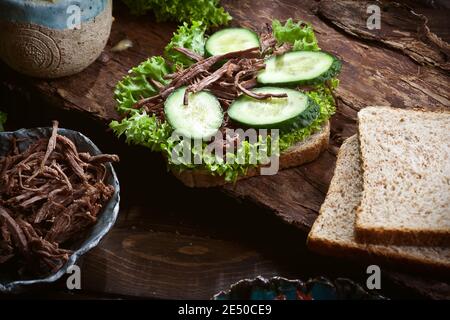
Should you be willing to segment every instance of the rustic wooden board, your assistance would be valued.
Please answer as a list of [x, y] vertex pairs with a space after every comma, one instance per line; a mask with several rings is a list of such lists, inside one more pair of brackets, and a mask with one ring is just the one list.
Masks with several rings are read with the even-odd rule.
[[[320, 2], [318, 14], [331, 23], [349, 34], [364, 39], [376, 41], [403, 53], [422, 65], [428, 65], [435, 66], [446, 71], [450, 71], [450, 64], [448, 60], [450, 52], [450, 45], [439, 37], [434, 33], [430, 31], [429, 24], [429, 19], [423, 14], [417, 13], [408, 6], [404, 4], [400, 4], [395, 2], [382, 4], [378, 2], [359, 1], [356, 3], [353, 1], [333, 1], [327, 0]], [[366, 11], [368, 6], [377, 3], [382, 9], [382, 27], [378, 30], [370, 30], [367, 28]], [[450, 27], [449, 21], [443, 22], [444, 26]]]
[[[397, 107], [450, 108], [449, 78], [444, 70], [431, 64], [420, 65], [403, 51], [389, 48], [381, 41], [364, 41], [355, 31], [355, 25], [347, 25], [349, 13], [355, 13], [350, 5], [340, 7], [342, 16], [327, 14], [331, 1], [323, 2], [318, 16], [318, 2], [289, 0], [269, 1], [245, 1], [231, 0], [222, 2], [235, 19], [233, 23], [258, 28], [273, 18], [284, 19], [291, 17], [313, 22], [321, 48], [339, 56], [344, 64], [341, 76], [341, 85], [337, 91], [338, 111], [332, 120], [332, 136], [329, 149], [314, 162], [294, 169], [282, 171], [278, 175], [252, 178], [224, 188], [225, 192], [236, 198], [255, 203], [269, 210], [305, 232], [295, 239], [301, 249], [291, 261], [286, 253], [282, 258], [287, 263], [275, 263], [273, 259], [267, 259], [267, 253], [262, 254], [240, 243], [241, 238], [229, 240], [210, 239], [211, 226], [206, 235], [199, 234], [199, 228], [166, 227], [166, 222], [155, 225], [155, 221], [140, 222], [146, 214], [146, 208], [140, 208], [137, 220], [121, 212], [121, 219], [99, 248], [86, 257], [85, 283], [91, 284], [88, 289], [110, 293], [151, 297], [183, 297], [176, 291], [185, 288], [190, 297], [205, 298], [242, 277], [252, 277], [258, 274], [282, 274], [302, 277], [311, 273], [311, 269], [320, 270], [317, 260], [308, 266], [308, 271], [301, 268], [310, 257], [304, 248], [304, 236], [315, 219], [332, 177], [336, 153], [343, 140], [356, 132], [356, 115], [358, 110], [368, 105], [391, 105]], [[112, 94], [116, 82], [132, 67], [149, 56], [159, 54], [175, 29], [175, 24], [154, 22], [150, 16], [132, 17], [124, 10], [116, 10], [111, 38], [103, 54], [96, 62], [81, 73], [71, 77], [48, 81], [22, 77], [1, 65], [0, 82], [13, 91], [33, 94], [54, 107], [91, 117], [105, 128], [110, 121], [118, 118]], [[112, 53], [111, 47], [127, 36], [136, 46], [124, 52]], [[435, 298], [433, 287], [426, 287], [427, 281], [416, 278], [412, 286]], [[394, 281], [404, 284], [411, 283], [410, 278], [395, 274]], [[184, 259], [191, 253], [198, 261], [197, 265]], [[213, 253], [223, 251], [228, 254], [226, 261]], [[449, 292], [449, 284], [437, 284], [445, 292]], [[271, 246], [271, 241], [266, 239], [260, 242], [266, 247]], [[255, 236], [271, 232], [266, 226], [265, 231], [255, 232]], [[180, 236], [174, 236], [174, 228], [181, 228]], [[232, 225], [220, 219], [216, 223], [222, 223], [232, 229]], [[240, 212], [231, 217], [236, 218], [245, 212]]]
[[[397, 107], [427, 107], [431, 108], [450, 107], [450, 95], [446, 84], [449, 80], [448, 76], [439, 69], [426, 65], [420, 66], [402, 52], [364, 42], [343, 34], [319, 18], [316, 14], [318, 4], [310, 1], [224, 1], [224, 5], [235, 19], [233, 23], [258, 28], [273, 18], [285, 19], [289, 17], [310, 21], [314, 25], [322, 49], [329, 51], [339, 56], [344, 62], [343, 70], [340, 76], [341, 85], [337, 91], [339, 105], [338, 110], [332, 121], [332, 136], [330, 149], [315, 162], [299, 168], [290, 169], [271, 177], [259, 177], [240, 182], [235, 186], [228, 186], [223, 189], [234, 197], [244, 198], [269, 208], [288, 222], [295, 224], [303, 230], [308, 231], [322, 202], [333, 171], [336, 149], [345, 138], [355, 133], [355, 120], [357, 111], [367, 105], [391, 105]], [[106, 125], [113, 119], [117, 119], [112, 91], [116, 83], [130, 68], [151, 55], [161, 54], [163, 48], [170, 38], [175, 26], [169, 23], [157, 23], [147, 16], [138, 18], [128, 15], [125, 10], [116, 11], [116, 17], [108, 46], [102, 56], [92, 65], [80, 74], [67, 78], [49, 81], [23, 79], [23, 81], [60, 108], [86, 113]], [[342, 26], [349, 22], [348, 16], [354, 13], [355, 9], [348, 3], [339, 7], [340, 16], [327, 15], [327, 21], [341, 17], [339, 21], [333, 23]], [[133, 48], [121, 53], [114, 53], [110, 51], [111, 46], [126, 37], [130, 39], [136, 44]], [[322, 15], [331, 12], [329, 1], [321, 6]], [[390, 15], [382, 18], [394, 20], [382, 23], [397, 23]], [[379, 33], [381, 38], [386, 33]]]
[[[397, 107], [450, 107], [450, 95], [447, 87], [442, 83], [448, 83], [449, 78], [437, 70], [429, 67], [420, 67], [406, 56], [398, 52], [356, 41], [340, 33], [326, 24], [314, 14], [315, 4], [310, 2], [301, 4], [287, 1], [272, 1], [263, 4], [258, 1], [258, 5], [240, 2], [229, 8], [236, 20], [245, 25], [257, 27], [272, 17], [283, 19], [290, 17], [294, 11], [297, 17], [311, 22], [317, 31], [320, 47], [337, 55], [345, 62], [340, 76], [341, 84], [337, 92], [339, 101], [338, 112], [334, 117], [332, 123], [332, 138], [330, 152], [324, 154], [315, 162], [299, 168], [288, 170], [272, 177], [259, 177], [239, 183], [233, 190], [231, 186], [227, 188], [233, 195], [248, 198], [272, 208], [278, 214], [288, 221], [296, 224], [305, 229], [309, 228], [321, 203], [331, 177], [335, 159], [333, 155], [337, 146], [347, 137], [355, 133], [355, 120], [357, 111], [367, 105], [391, 105]], [[336, 15], [345, 17], [345, 7], [341, 7]]]

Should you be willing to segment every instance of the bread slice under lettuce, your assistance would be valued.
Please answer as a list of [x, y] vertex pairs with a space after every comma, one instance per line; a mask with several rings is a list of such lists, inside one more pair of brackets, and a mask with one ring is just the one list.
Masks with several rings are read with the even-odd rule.
[[[319, 156], [321, 152], [327, 149], [329, 143], [330, 129], [330, 125], [329, 121], [326, 121], [318, 132], [316, 132], [302, 141], [295, 144], [282, 152], [279, 158], [279, 170], [295, 167], [313, 161]], [[185, 170], [180, 172], [172, 170], [173, 175], [180, 180], [186, 185], [190, 187], [212, 187], [224, 185], [228, 183], [222, 176], [213, 175], [204, 170], [194, 169], [190, 170]], [[239, 177], [238, 180], [260, 175], [260, 167], [250, 168], [245, 175]]]

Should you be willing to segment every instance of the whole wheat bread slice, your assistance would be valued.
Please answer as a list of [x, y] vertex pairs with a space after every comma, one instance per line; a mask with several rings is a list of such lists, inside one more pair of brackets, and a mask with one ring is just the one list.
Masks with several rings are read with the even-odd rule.
[[381, 244], [392, 244], [442, 246], [450, 246], [450, 112], [431, 112], [384, 107], [368, 107], [358, 113], [358, 124], [363, 174], [363, 193], [360, 207], [357, 212], [356, 234], [359, 241]]
[[[322, 127], [321, 130], [313, 134], [304, 140], [292, 146], [281, 153], [279, 160], [279, 168], [280, 170], [298, 166], [314, 160], [328, 147], [330, 132], [330, 125], [328, 120]], [[228, 182], [223, 177], [212, 175], [209, 172], [200, 170], [186, 170], [181, 172], [173, 170], [172, 173], [187, 186], [192, 187], [212, 187], [224, 185]], [[260, 174], [259, 168], [254, 168], [249, 170], [245, 176], [241, 176], [238, 180], [255, 176]]]
[[356, 215], [356, 208], [359, 206], [363, 190], [363, 183], [361, 173], [359, 143], [356, 135], [345, 141], [339, 150], [335, 171], [325, 200], [321, 207], [319, 216], [316, 220], [309, 234], [307, 243], [309, 248], [322, 254], [355, 258], [365, 258], [370, 261], [401, 264], [411, 267], [433, 269], [448, 273], [450, 269], [450, 248], [441, 247], [388, 246], [359, 243], [355, 241], [354, 232], [354, 226]]

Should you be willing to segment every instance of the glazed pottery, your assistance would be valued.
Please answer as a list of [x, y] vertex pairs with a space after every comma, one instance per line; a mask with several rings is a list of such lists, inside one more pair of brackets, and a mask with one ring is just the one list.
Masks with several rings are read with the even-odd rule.
[[112, 22], [112, 0], [0, 0], [0, 58], [14, 69], [27, 75], [44, 78], [55, 78], [74, 74], [80, 72], [98, 58], [105, 46], [109, 36]]
[[232, 285], [228, 290], [220, 292], [212, 297], [215, 300], [382, 300], [387, 299], [374, 292], [367, 291], [358, 284], [348, 279], [342, 278], [338, 278], [333, 281], [323, 277], [311, 279], [305, 282], [297, 279], [291, 280], [280, 277], [265, 278], [260, 276], [255, 279], [244, 279]]

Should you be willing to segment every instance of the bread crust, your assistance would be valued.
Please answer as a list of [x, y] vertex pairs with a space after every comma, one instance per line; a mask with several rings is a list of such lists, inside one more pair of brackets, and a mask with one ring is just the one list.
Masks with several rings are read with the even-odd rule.
[[[437, 246], [450, 247], [450, 231], [445, 229], [439, 230], [412, 230], [405, 228], [392, 230], [373, 227], [373, 228], [365, 226], [363, 228], [357, 227], [355, 230], [355, 238], [357, 242], [390, 245], [388, 244], [423, 246]], [[361, 209], [360, 207], [357, 210], [358, 213]]]
[[450, 262], [446, 263], [439, 261], [431, 260], [424, 257], [420, 257], [416, 255], [398, 255], [391, 251], [387, 250], [382, 246], [346, 245], [335, 242], [331, 242], [321, 238], [316, 238], [310, 234], [307, 240], [307, 245], [308, 249], [323, 255], [346, 258], [356, 261], [361, 261], [369, 263], [377, 263], [384, 264], [399, 270], [403, 267], [407, 268], [408, 272], [413, 271], [419, 273], [428, 272], [432, 271], [438, 273], [440, 277], [449, 278]]
[[[372, 226], [367, 223], [362, 222], [362, 218], [364, 211], [362, 204], [356, 210], [357, 217], [356, 221], [355, 236], [356, 241], [363, 243], [367, 243], [387, 245], [400, 245], [423, 246], [433, 246], [450, 247], [450, 229], [444, 226], [439, 227], [437, 226], [432, 229], [428, 228], [420, 229], [412, 229], [405, 226], [401, 228], [389, 228], [389, 226]], [[387, 112], [404, 112], [408, 110], [413, 112], [433, 115], [442, 115], [447, 117], [450, 115], [450, 111], [445, 109], [428, 110], [424, 108], [403, 109], [381, 106], [377, 107], [366, 107], [365, 111], [376, 108], [376, 111], [383, 110]], [[357, 128], [361, 143], [360, 142], [361, 164], [364, 172], [368, 167], [369, 160], [365, 158], [364, 148], [361, 136], [364, 129], [358, 116], [358, 126]], [[365, 176], [363, 174], [364, 185], [366, 185]]]
[[[323, 126], [321, 130], [315, 133], [303, 141], [296, 144], [281, 153], [279, 160], [279, 169], [281, 170], [302, 165], [308, 162], [314, 161], [320, 154], [322, 152], [327, 149], [329, 143], [330, 129], [330, 124], [328, 120]], [[204, 170], [192, 169], [194, 170], [185, 170], [180, 172], [175, 170], [171, 170], [175, 177], [188, 187], [197, 188], [205, 188], [221, 186], [229, 183], [221, 176], [215, 176]], [[247, 171], [247, 174], [238, 178], [240, 180], [256, 176], [260, 174], [259, 168], [252, 168]]]

